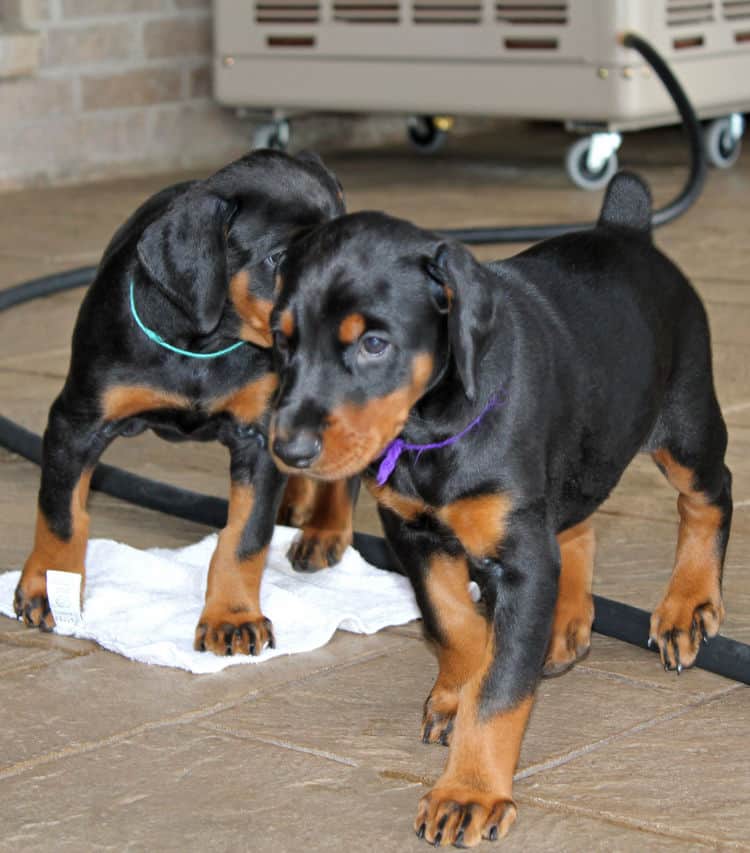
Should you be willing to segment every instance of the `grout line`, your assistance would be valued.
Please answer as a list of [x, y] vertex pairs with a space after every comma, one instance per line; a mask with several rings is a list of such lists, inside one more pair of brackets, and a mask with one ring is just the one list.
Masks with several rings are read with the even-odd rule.
[[726, 415], [735, 413], [743, 411], [750, 409], [750, 401], [743, 402], [737, 403], [722, 407], [722, 414], [726, 416]]
[[[674, 695], [671, 687], [652, 681], [622, 674], [589, 666], [580, 663], [575, 666], [578, 671], [606, 680], [643, 688], [656, 689]], [[648, 651], [643, 648], [642, 651]]]
[[200, 724], [201, 729], [229, 735], [242, 740], [253, 741], [278, 747], [292, 751], [313, 755], [336, 763], [354, 767], [361, 766], [355, 761], [327, 751], [304, 746], [287, 741], [255, 735], [215, 723], [205, 722]]
[[740, 684], [733, 684], [708, 696], [703, 696], [658, 716], [634, 725], [624, 730], [605, 737], [564, 754], [540, 763], [525, 768], [515, 774], [514, 781], [521, 781], [545, 771], [559, 767], [585, 755], [589, 754], [629, 736], [652, 728], [660, 724], [682, 716], [698, 708], [718, 700], [744, 686]]
[[[584, 663], [577, 663], [576, 670], [611, 681], [615, 681], [634, 686], [658, 690], [665, 692], [673, 693], [672, 688], [662, 683], [647, 678], [641, 678], [590, 666]], [[695, 698], [701, 697], [705, 699], [711, 698], [726, 691], [727, 687], [705, 691], [697, 689], [694, 694]], [[659, 654], [657, 649], [650, 650], [640, 647], [633, 647], [650, 654]], [[679, 694], [673, 694], [675, 698], [679, 700]], [[731, 687], [737, 686], [738, 683], [732, 683]], [[716, 676], [730, 680], [722, 676]]]
[[321, 667], [303, 676], [275, 684], [263, 689], [253, 690], [234, 699], [162, 719], [146, 722], [134, 727], [94, 741], [85, 741], [76, 745], [52, 750], [35, 757], [17, 762], [0, 769], [0, 782], [41, 766], [61, 759], [79, 756], [124, 741], [141, 734], [173, 726], [188, 724], [197, 720], [202, 720], [235, 707], [250, 700], [254, 700], [269, 693], [301, 683], [334, 670], [347, 668], [391, 655], [397, 649], [391, 649], [360, 657], [342, 664], [333, 664]]
[[533, 795], [522, 794], [514, 796], [515, 801], [520, 804], [532, 805], [565, 814], [585, 817], [658, 835], [678, 840], [705, 844], [715, 848], [726, 849], [750, 850], [750, 846], [742, 842], [708, 836], [698, 832], [688, 831], [683, 831], [671, 825], [667, 826], [614, 813], [600, 809], [591, 809]]

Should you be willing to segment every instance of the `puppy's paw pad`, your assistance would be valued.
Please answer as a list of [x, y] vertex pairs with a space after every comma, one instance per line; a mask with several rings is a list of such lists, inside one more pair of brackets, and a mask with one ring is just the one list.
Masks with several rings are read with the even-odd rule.
[[326, 530], [314, 528], [307, 528], [294, 539], [287, 553], [287, 557], [295, 571], [312, 573], [334, 565], [341, 561], [344, 553], [351, 542], [351, 535], [339, 530]]
[[724, 608], [720, 598], [716, 596], [699, 602], [673, 595], [666, 598], [655, 610], [651, 618], [649, 644], [657, 643], [660, 653], [661, 659], [665, 669], [680, 672], [685, 668], [691, 667], [695, 662], [701, 643], [717, 635], [724, 617]]
[[449, 746], [455, 718], [455, 712], [449, 713], [442, 713], [425, 708], [420, 735], [422, 742], [426, 744], [439, 744], [445, 746]]
[[17, 617], [23, 621], [28, 627], [37, 627], [44, 631], [52, 631], [55, 625], [46, 592], [46, 584], [40, 583], [25, 585], [22, 579], [16, 588], [14, 598], [14, 611]]
[[593, 603], [590, 604], [582, 614], [560, 615], [556, 614], [549, 646], [543, 670], [543, 677], [552, 677], [560, 675], [567, 671], [589, 653], [591, 641], [591, 627], [593, 623]]
[[459, 787], [455, 788], [435, 788], [420, 801], [414, 827], [416, 835], [434, 846], [453, 845], [460, 848], [474, 847], [484, 838], [492, 841], [505, 836], [516, 819], [517, 808], [511, 799], [493, 796], [484, 792]]
[[262, 615], [248, 619], [246, 614], [224, 613], [225, 618], [213, 618], [202, 617], [196, 629], [194, 643], [194, 648], [199, 651], [210, 651], [219, 656], [231, 656], [236, 654], [259, 655], [265, 647], [274, 648], [275, 642], [271, 621]]

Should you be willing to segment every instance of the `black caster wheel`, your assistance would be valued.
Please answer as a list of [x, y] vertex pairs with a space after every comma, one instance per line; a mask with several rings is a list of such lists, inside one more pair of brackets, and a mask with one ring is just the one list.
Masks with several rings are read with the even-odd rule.
[[441, 149], [445, 143], [448, 135], [447, 131], [452, 122], [448, 119], [441, 119], [431, 116], [420, 115], [410, 117], [407, 121], [407, 135], [410, 142], [415, 149], [426, 154], [433, 153]]

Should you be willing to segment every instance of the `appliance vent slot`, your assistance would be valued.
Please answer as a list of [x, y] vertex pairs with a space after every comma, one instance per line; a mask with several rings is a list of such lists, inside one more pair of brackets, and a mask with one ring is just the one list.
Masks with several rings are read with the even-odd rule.
[[750, 0], [723, 0], [722, 5], [723, 17], [728, 20], [737, 20], [750, 19]]
[[695, 36], [691, 37], [679, 37], [673, 39], [673, 48], [676, 50], [690, 49], [692, 48], [703, 47], [705, 43], [703, 36]]
[[709, 22], [714, 21], [714, 5], [713, 0], [679, 0], [667, 0], [666, 11], [666, 23], [668, 27]]
[[528, 26], [532, 25], [555, 26], [565, 26], [568, 22], [568, 2], [540, 2], [540, 0], [514, 0], [514, 2], [495, 2], [495, 13], [496, 21], [508, 24]]
[[557, 38], [506, 38], [504, 41], [504, 46], [506, 50], [540, 51], [554, 51], [559, 49], [559, 44]]
[[333, 19], [337, 22], [351, 24], [398, 24], [400, 20], [400, 10], [398, 0], [333, 0]]
[[258, 0], [255, 4], [255, 22], [259, 24], [312, 24], [319, 22], [319, 2], [315, 0]]
[[414, 0], [413, 7], [413, 23], [418, 24], [480, 24], [482, 19], [482, 7], [481, 0]]

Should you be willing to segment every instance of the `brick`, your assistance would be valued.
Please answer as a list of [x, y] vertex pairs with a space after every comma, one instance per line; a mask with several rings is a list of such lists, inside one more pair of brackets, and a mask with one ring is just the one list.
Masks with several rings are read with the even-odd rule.
[[120, 15], [136, 13], [164, 11], [168, 6], [165, 0], [63, 0], [62, 8], [64, 18], [69, 19], [115, 15]]
[[48, 66], [78, 65], [125, 59], [132, 53], [133, 37], [129, 24], [125, 23], [102, 24], [70, 29], [49, 29], [43, 53], [43, 63]]
[[200, 98], [212, 96], [212, 65], [203, 65], [190, 70], [189, 88], [190, 98]]
[[207, 56], [211, 54], [212, 42], [211, 20], [207, 17], [192, 19], [165, 19], [147, 22], [144, 27], [144, 43], [145, 55], [149, 58], [158, 58], [182, 56]]
[[155, 158], [174, 156], [178, 152], [183, 165], [212, 161], [226, 162], [246, 152], [251, 147], [247, 125], [234, 117], [229, 111], [221, 109], [214, 104], [197, 103], [177, 109], [166, 107], [158, 110], [149, 142], [149, 154]]
[[149, 156], [146, 142], [147, 110], [129, 110], [119, 114], [90, 114], [84, 117], [68, 117], [9, 130], [6, 144], [0, 147], [0, 186], [10, 184], [13, 176], [22, 175], [27, 182], [46, 180], [65, 180], [94, 177], [103, 174], [115, 174], [125, 165], [146, 162]]
[[82, 106], [84, 111], [140, 106], [179, 100], [181, 95], [181, 75], [179, 70], [162, 68], [158, 69], [143, 69], [108, 75], [90, 75], [82, 78]]
[[39, 35], [35, 32], [23, 29], [0, 29], [0, 79], [31, 74], [35, 72], [39, 64], [40, 44]]
[[186, 9], [210, 9], [211, 5], [211, 0], [174, 0], [176, 7], [181, 10]]
[[32, 29], [39, 21], [48, 21], [53, 17], [52, 0], [0, 0], [0, 16], [4, 21], [19, 22]]
[[0, 125], [7, 127], [41, 118], [48, 119], [70, 113], [73, 108], [73, 84], [71, 80], [44, 78], [21, 78], [13, 80], [0, 82]]

